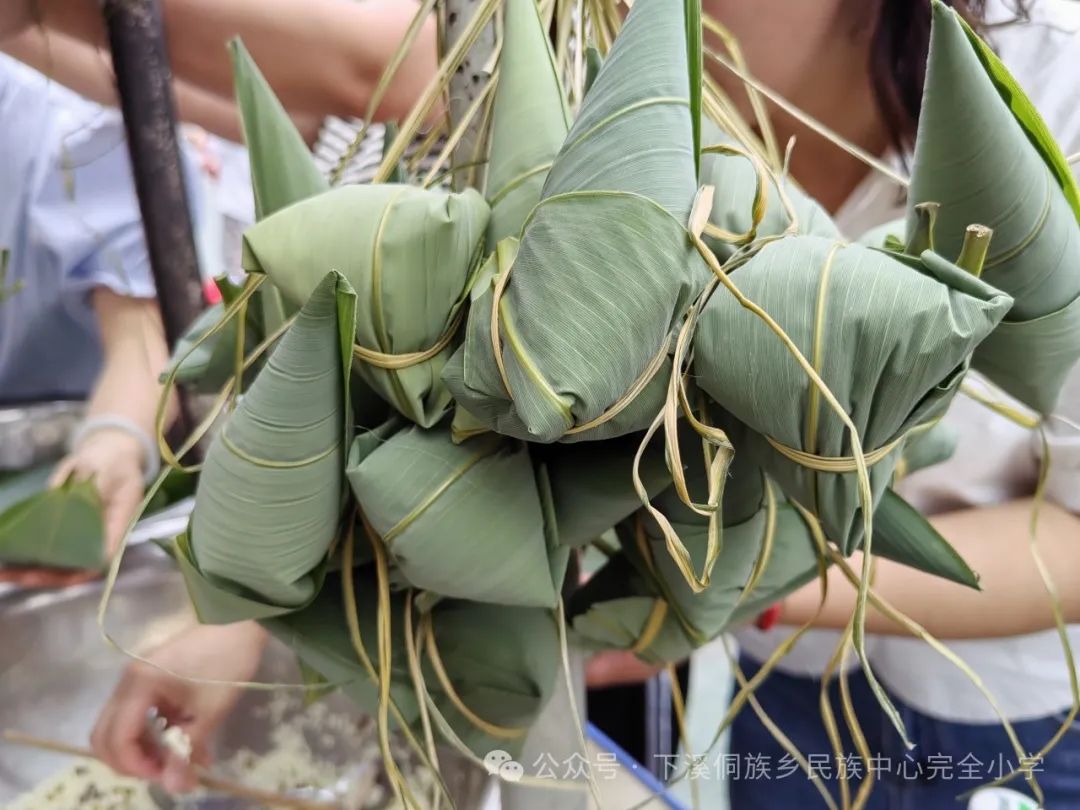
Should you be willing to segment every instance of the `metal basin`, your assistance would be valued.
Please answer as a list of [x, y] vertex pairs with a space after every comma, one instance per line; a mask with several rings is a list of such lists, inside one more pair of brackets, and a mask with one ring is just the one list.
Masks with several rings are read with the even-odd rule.
[[[0, 595], [0, 727], [74, 745], [86, 745], [96, 717], [129, 659], [102, 639], [96, 616], [103, 585], [97, 581], [62, 591]], [[313, 706], [306, 706], [299, 690], [248, 691], [215, 741], [218, 761], [239, 761], [238, 752], [266, 753], [276, 730], [287, 724], [299, 730], [313, 755], [341, 780], [363, 779], [362, 766], [379, 767], [371, 722], [339, 695], [331, 695]], [[130, 550], [111, 602], [106, 623], [111, 636], [125, 649], [143, 654], [194, 622], [180, 575], [158, 549], [147, 546]], [[0, 743], [0, 806], [70, 764], [64, 756]], [[448, 755], [440, 757], [458, 807], [468, 810], [482, 806], [485, 783], [470, 766]], [[257, 679], [264, 682], [300, 683], [294, 657], [283, 645], [270, 643]], [[252, 806], [238, 800], [208, 797], [182, 807], [245, 810]], [[224, 772], [220, 775], [244, 780], [244, 774]]]

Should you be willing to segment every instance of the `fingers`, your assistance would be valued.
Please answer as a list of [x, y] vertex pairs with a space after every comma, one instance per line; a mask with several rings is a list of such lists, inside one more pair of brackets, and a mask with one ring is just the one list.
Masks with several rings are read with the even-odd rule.
[[91, 735], [91, 745], [95, 755], [115, 771], [121, 774], [145, 779], [156, 780], [162, 776], [163, 764], [153, 745], [146, 740], [146, 720], [149, 710], [156, 704], [156, 693], [147, 685], [139, 684], [139, 674], [129, 674], [123, 678], [99, 718]]
[[61, 588], [68, 587], [90, 581], [98, 577], [98, 572], [89, 571], [27, 567], [5, 567], [0, 569], [0, 583], [9, 583], [22, 588], [31, 589]]
[[163, 787], [170, 793], [177, 794], [190, 792], [198, 788], [198, 781], [192, 764], [171, 751], [165, 755], [165, 763], [162, 770], [160, 780]]
[[111, 558], [117, 551], [131, 521], [143, 497], [142, 480], [124, 482], [105, 497], [104, 522], [105, 540], [107, 556]]
[[591, 688], [600, 688], [645, 682], [661, 671], [662, 667], [643, 662], [630, 651], [612, 651], [597, 654], [588, 661], [585, 668], [586, 683]]
[[49, 488], [54, 488], [62, 485], [75, 470], [78, 464], [78, 458], [75, 456], [68, 456], [59, 462], [50, 477], [48, 483]]

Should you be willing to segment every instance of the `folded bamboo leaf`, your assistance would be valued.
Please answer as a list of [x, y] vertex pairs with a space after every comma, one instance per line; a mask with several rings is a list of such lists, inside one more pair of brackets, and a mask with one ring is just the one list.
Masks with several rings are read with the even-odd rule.
[[293, 609], [309, 602], [316, 592], [321, 570], [337, 532], [343, 494], [344, 442], [351, 428], [348, 388], [349, 354], [354, 320], [355, 294], [341, 275], [331, 271], [317, 288], [210, 446], [198, 484], [190, 532], [191, 563], [198, 571], [216, 583], [231, 583], [271, 605]]
[[[207, 333], [222, 320], [225, 304], [219, 303], [208, 308], [195, 319], [173, 349], [168, 365], [161, 375], [162, 382], [175, 370], [175, 382], [197, 393], [216, 393], [236, 373], [236, 345], [239, 320], [235, 319], [227, 324], [217, 333], [207, 337]], [[263, 335], [261, 311], [257, 305], [252, 305], [245, 319], [245, 347], [253, 348]], [[259, 367], [257, 363], [245, 377], [246, 382], [250, 381]]]
[[[631, 649], [648, 662], [672, 662], [686, 659], [691, 652], [731, 628], [754, 618], [759, 612], [813, 579], [818, 573], [817, 554], [808, 528], [794, 506], [780, 501], [771, 520], [765, 508], [743, 523], [724, 527], [725, 542], [711, 584], [702, 592], [694, 593], [663, 548], [663, 542], [650, 534], [647, 542], [658, 572], [650, 575], [639, 551], [630, 542], [575, 594], [570, 606], [575, 637], [593, 649]], [[705, 524], [676, 524], [692, 555], [703, 559], [707, 540]], [[770, 529], [772, 550], [751, 594], [742, 596]]]
[[250, 228], [244, 238], [244, 268], [250, 271], [266, 273], [288, 300], [302, 304], [329, 269], [339, 270], [361, 297], [356, 326], [357, 371], [388, 403], [414, 422], [426, 427], [436, 423], [450, 404], [450, 395], [440, 380], [440, 372], [451, 351], [451, 341], [482, 243], [489, 214], [487, 203], [472, 189], [460, 194], [401, 185], [342, 186], [284, 209]]
[[[770, 532], [775, 532], [775, 513], [765, 509], [765, 483], [760, 469], [737, 454], [723, 496], [724, 535], [721, 551], [709, 586], [699, 593], [693, 590], [666, 549], [661, 532], [643, 510], [620, 525], [617, 531], [622, 549], [575, 594], [570, 606], [576, 633], [588, 644], [634, 650], [646, 660], [669, 661], [684, 659], [691, 650], [717, 637], [726, 627]], [[653, 498], [653, 506], [665, 514], [685, 544], [696, 567], [703, 565], [709, 541], [709, 519], [686, 507], [672, 487]], [[688, 429], [679, 436], [688, 488], [694, 493], [707, 487], [704, 456], [700, 439]]]
[[1007, 321], [1009, 328], [977, 350], [972, 365], [1011, 394], [1042, 413], [1052, 411], [1067, 373], [1080, 356], [1080, 197], [1066, 162], [1031, 103], [1000, 62], [953, 11], [937, 1], [934, 5], [932, 39], [909, 197], [908, 228], [915, 227], [915, 204], [928, 201], [940, 203], [935, 233], [936, 249], [950, 258], [959, 254], [967, 225], [978, 222], [994, 230], [989, 254], [983, 266], [983, 278], [1016, 299]]
[[[897, 261], [884, 252], [816, 237], [791, 237], [767, 245], [732, 277], [745, 295], [771, 315], [825, 382], [858, 430], [867, 459], [875, 503], [889, 482], [907, 432], [940, 418], [957, 388], [973, 348], [994, 328], [1011, 305], [1011, 298], [928, 251], [920, 261]], [[695, 371], [699, 385], [733, 418], [719, 417], [738, 453], [748, 453], [790, 497], [820, 516], [826, 534], [849, 554], [862, 542], [861, 508], [849, 432], [789, 351], [768, 326], [721, 287], [704, 308], [695, 339]]]
[[425, 431], [414, 427], [390, 437], [346, 473], [357, 500], [372, 528], [383, 537], [396, 570], [414, 587], [446, 596], [507, 605], [554, 607], [563, 573], [553, 578], [548, 556], [560, 550], [549, 546], [533, 467], [526, 446], [490, 434], [459, 444], [453, 443], [448, 426]]
[[[769, 173], [761, 202], [757, 201], [759, 183], [762, 178], [749, 158], [744, 155], [709, 150], [718, 146], [744, 151], [735, 139], [723, 131], [707, 117], [703, 125], [703, 146], [701, 184], [714, 186], [714, 194], [710, 224], [735, 236], [753, 233], [758, 237], [778, 235], [786, 232], [792, 224], [792, 217], [784, 203], [776, 177]], [[839, 238], [839, 231], [826, 211], [789, 179], [784, 182], [783, 191], [790, 203], [798, 233], [833, 238]], [[730, 257], [736, 250], [735, 240], [723, 240], [711, 235], [706, 231], [706, 242], [722, 261]], [[761, 206], [759, 223], [754, 227], [755, 204]]]
[[[340, 575], [330, 574], [314, 602], [300, 610], [262, 620], [262, 625], [275, 637], [292, 650], [306, 667], [320, 674], [328, 683], [336, 685], [361, 710], [374, 715], [378, 708], [378, 688], [356, 653], [347, 628], [343, 584]], [[391, 595], [391, 698], [407, 724], [414, 725], [419, 721], [418, 700], [411, 684], [406, 656], [402, 618], [404, 614], [404, 595]], [[377, 584], [373, 568], [356, 569], [354, 583], [360, 637], [371, 660], [377, 666], [378, 656]]]
[[260, 220], [286, 206], [329, 189], [329, 183], [319, 170], [309, 148], [240, 39], [234, 39], [228, 44], [232, 61], [235, 94], [239, 108], [245, 143], [249, 153], [256, 214], [256, 219]]
[[920, 470], [946, 461], [954, 455], [959, 439], [957, 428], [948, 422], [939, 422], [929, 429], [914, 436], [906, 442], [901, 452], [901, 461], [897, 468], [898, 474], [902, 472], [905, 476]]
[[[516, 754], [524, 741], [524, 734], [554, 691], [559, 659], [556, 628], [551, 613], [541, 609], [484, 605], [447, 599], [434, 607], [431, 620], [438, 656], [457, 697], [470, 711], [492, 725], [517, 732], [513, 737], [492, 737], [459, 711], [446, 693], [428, 655], [421, 652], [425, 683], [436, 708], [446, 717], [455, 733], [480, 757], [496, 747]], [[345, 626], [342, 588], [338, 576], [330, 576], [318, 599], [304, 610], [263, 623], [273, 634], [297, 652], [302, 660], [332, 683], [344, 683], [343, 690], [359, 707], [373, 713], [378, 706], [376, 690], [355, 654]], [[392, 637], [391, 696], [407, 722], [417, 724], [417, 698], [408, 673], [403, 633], [404, 599], [392, 598], [391, 621]], [[356, 595], [361, 637], [373, 659], [377, 661], [375, 642], [377, 635], [376, 583], [370, 569], [357, 570]]]
[[755, 620], [761, 612], [780, 601], [786, 596], [814, 581], [819, 576], [820, 564], [818, 553], [809, 528], [796, 508], [788, 502], [780, 502], [777, 509], [777, 526], [775, 534], [773, 551], [755, 588], [733, 611], [729, 619], [728, 630]]
[[[553, 445], [548, 453], [538, 446], [533, 453], [546, 462], [551, 483], [560, 543], [567, 546], [582, 546], [591, 542], [638, 509], [642, 504], [633, 484], [632, 467], [641, 439], [638, 434], [605, 441], [602, 445], [590, 443]], [[662, 448], [658, 445], [649, 449], [642, 460], [640, 472], [646, 493], [656, 495], [671, 484], [671, 474], [667, 467]]]
[[[644, 429], [654, 416], [659, 404], [620, 411], [620, 423], [606, 423], [613, 409], [661, 393], [661, 386], [640, 390], [662, 373], [669, 336], [709, 274], [689, 242], [685, 228], [696, 189], [694, 135], [690, 112], [685, 15], [681, 0], [641, 0], [635, 3], [547, 177], [540, 202], [525, 225], [516, 255], [511, 248], [499, 256], [491, 284], [478, 287], [470, 312], [465, 344], [446, 369], [445, 377], [459, 403], [495, 431], [534, 441], [551, 442], [579, 431], [579, 438], [598, 438]], [[495, 289], [501, 294], [496, 310], [497, 336], [491, 333]]]
[[104, 535], [101, 500], [94, 482], [69, 480], [56, 488], [46, 488], [53, 467], [46, 466], [0, 480], [0, 564], [33, 565], [78, 569], [99, 569], [105, 564]]
[[[496, 606], [457, 601], [441, 602], [433, 611], [433, 625], [439, 653], [451, 682], [461, 701], [487, 722], [505, 729], [525, 731], [530, 727], [553, 694], [560, 666], [558, 635], [554, 615], [549, 611], [536, 608]], [[454, 729], [470, 749], [482, 756], [497, 746], [516, 755], [524, 744], [525, 735], [491, 737], [461, 714], [438, 688], [438, 681], [428, 673], [425, 677], [435, 701]]]
[[876, 555], [972, 588], [978, 588], [978, 576], [968, 565], [959, 554], [932, 526], [927, 519], [890, 488], [886, 490], [875, 512], [875, 532], [873, 548]]
[[534, 0], [507, 0], [504, 12], [503, 52], [513, 56], [500, 61], [500, 73], [493, 104], [486, 196], [492, 209], [487, 242], [489, 252], [505, 237], [519, 235], [528, 215], [539, 201], [548, 170], [565, 139], [570, 125], [569, 115], [547, 33]]
[[[319, 170], [310, 151], [292, 120], [239, 39], [233, 39], [229, 46], [233, 69], [234, 89], [249, 157], [256, 216], [257, 221], [290, 204], [322, 192], [329, 188], [328, 180]], [[261, 316], [265, 330], [260, 338], [278, 328], [304, 301], [293, 303], [283, 300], [280, 290], [265, 284], [256, 293], [250, 309]]]

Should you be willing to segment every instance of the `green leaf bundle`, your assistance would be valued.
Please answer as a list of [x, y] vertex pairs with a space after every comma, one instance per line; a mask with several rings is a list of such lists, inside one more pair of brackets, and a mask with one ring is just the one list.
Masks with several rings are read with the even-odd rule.
[[525, 444], [489, 434], [456, 445], [446, 427], [427, 430], [411, 427], [384, 440], [364, 458], [354, 460], [346, 473], [358, 503], [373, 529], [382, 537], [396, 570], [413, 587], [445, 596], [499, 604], [554, 608], [566, 563], [566, 552], [549, 546], [537, 479]]
[[[732, 276], [744, 294], [769, 313], [827, 385], [857, 429], [862, 440], [875, 502], [889, 483], [903, 443], [910, 432], [940, 418], [959, 385], [972, 350], [995, 327], [1012, 303], [1010, 297], [928, 251], [919, 262], [902, 262], [880, 251], [808, 235], [771, 242]], [[858, 548], [862, 539], [861, 505], [849, 432], [778, 335], [721, 287], [702, 311], [694, 343], [696, 383], [733, 418], [722, 423], [738, 453], [749, 453], [787, 495], [821, 518], [826, 534], [847, 554]]]
[[694, 132], [691, 120], [685, 18], [681, 0], [641, 0], [635, 3], [547, 177], [542, 196], [523, 228], [519, 247], [500, 245], [474, 293], [464, 345], [447, 366], [445, 377], [459, 404], [485, 425], [501, 433], [537, 442], [606, 437], [645, 428], [661, 406], [663, 385], [649, 387], [665, 367], [670, 333], [708, 278], [708, 271], [685, 232], [696, 187]]
[[1016, 299], [1006, 319], [976, 351], [972, 365], [1004, 390], [1041, 413], [1052, 412], [1067, 374], [1080, 357], [1080, 195], [1065, 159], [1030, 101], [994, 54], [951, 9], [935, 1], [930, 54], [909, 194], [908, 232], [916, 228], [915, 204], [932, 201], [940, 204], [934, 236], [934, 249], [948, 257], [959, 256], [967, 225], [978, 222], [994, 231], [981, 276]]
[[359, 296], [355, 334], [357, 373], [397, 411], [425, 428], [436, 424], [448, 407], [452, 398], [440, 379], [483, 242], [490, 211], [482, 197], [472, 189], [459, 194], [396, 184], [339, 187], [286, 208], [253, 226], [244, 237], [244, 268], [266, 274], [291, 302], [304, 302], [328, 270], [339, 270]]
[[190, 591], [192, 578], [206, 577], [213, 591], [225, 585], [236, 594], [282, 610], [295, 609], [312, 600], [321, 582], [322, 568], [337, 534], [344, 490], [345, 438], [350, 429], [348, 375], [356, 296], [341, 275], [331, 271], [319, 285], [210, 446], [197, 487], [188, 543], [177, 548], [186, 559]]

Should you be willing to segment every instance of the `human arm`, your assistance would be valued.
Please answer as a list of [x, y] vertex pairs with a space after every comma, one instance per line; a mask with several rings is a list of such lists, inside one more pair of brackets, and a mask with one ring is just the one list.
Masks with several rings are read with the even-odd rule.
[[[324, 117], [328, 115], [362, 116], [381, 77], [419, 8], [415, 0], [234, 0], [162, 0], [171, 65], [177, 77], [205, 91], [227, 98], [232, 95], [232, 71], [225, 44], [234, 37], [240, 37], [286, 108], [294, 115]], [[404, 117], [436, 71], [436, 22], [431, 16], [425, 22], [420, 36], [399, 70], [376, 117], [394, 121]], [[45, 27], [97, 46], [106, 40], [99, 5], [89, 0], [37, 0], [40, 20]]]
[[[103, 354], [103, 366], [87, 406], [86, 423], [92, 425], [95, 420], [119, 419], [129, 423], [149, 437], [154, 437], [157, 407], [162, 391], [157, 377], [168, 361], [168, 353], [156, 300], [121, 296], [104, 286], [91, 292], [93, 306], [99, 324]], [[143, 496], [146, 461], [145, 442], [122, 428], [103, 426], [84, 434], [70, 453], [57, 467], [50, 482], [55, 486], [70, 477], [94, 480], [102, 499], [106, 546], [110, 553], [115, 551]], [[169, 400], [165, 423], [170, 424], [176, 413], [176, 400]]]
[[[1034, 499], [1025, 498], [994, 506], [960, 510], [931, 518], [931, 522], [980, 576], [981, 591], [974, 590], [879, 558], [874, 583], [875, 592], [941, 640], [1015, 636], [1054, 627], [1051, 603], [1027, 542]], [[1080, 622], [1080, 518], [1051, 502], [1039, 506], [1038, 549], [1055, 584], [1067, 622]], [[830, 568], [828, 596], [814, 626], [838, 629], [845, 628], [855, 608], [856, 591], [840, 569]], [[820, 602], [820, 584], [816, 580], [788, 597], [782, 604], [781, 621], [787, 625], [800, 625], [812, 620]], [[906, 635], [906, 630], [871, 607], [867, 614], [867, 632], [888, 635]], [[858, 572], [862, 559], [856, 556], [848, 564]]]
[[[0, 42], [0, 49], [52, 79], [99, 104], [114, 106], [119, 104], [109, 52], [64, 34], [35, 27]], [[229, 140], [242, 143], [243, 137], [238, 110], [230, 94], [225, 96], [203, 90], [186, 81], [175, 79], [173, 83], [179, 117]], [[293, 115], [294, 122], [307, 142], [314, 143], [321, 119], [312, 115]]]
[[[184, 792], [197, 786], [192, 765], [210, 765], [210, 741], [215, 731], [230, 713], [241, 693], [241, 687], [218, 684], [197, 683], [184, 678], [237, 682], [249, 681], [255, 676], [267, 639], [267, 633], [253, 621], [221, 626], [201, 625], [191, 628], [167, 642], [148, 657], [149, 663], [134, 662], [127, 667], [108, 702], [103, 708], [91, 735], [91, 744], [97, 757], [121, 774], [161, 782], [169, 792]], [[150, 709], [156, 709], [171, 725], [180, 727], [190, 738], [192, 746], [191, 764], [174, 755], [162, 756], [146, 739], [146, 719]]]

